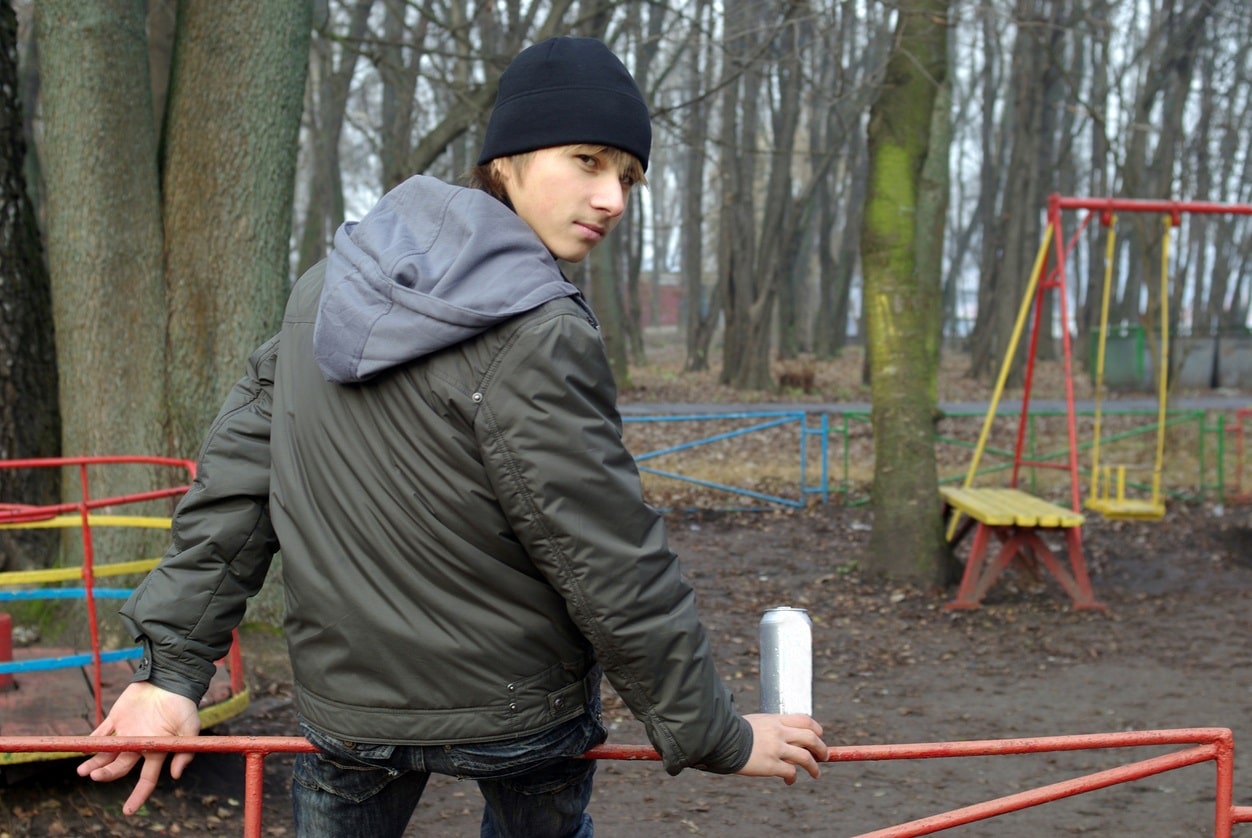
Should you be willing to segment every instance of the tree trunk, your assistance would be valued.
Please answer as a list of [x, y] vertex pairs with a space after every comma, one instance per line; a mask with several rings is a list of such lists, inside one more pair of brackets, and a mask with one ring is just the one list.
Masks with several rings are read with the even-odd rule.
[[[1183, 110], [1194, 70], [1194, 58], [1206, 39], [1205, 28], [1216, 7], [1209, 4], [1185, 4], [1171, 0], [1153, 8], [1150, 25], [1160, 46], [1153, 51], [1134, 99], [1134, 125], [1154, 125], [1155, 131], [1133, 130], [1128, 142], [1122, 174], [1125, 192], [1129, 198], [1173, 198]], [[1134, 236], [1126, 236], [1129, 253], [1126, 280], [1110, 321], [1156, 324], [1158, 317], [1152, 312], [1161, 302], [1155, 277], [1159, 276], [1159, 250], [1162, 232], [1158, 219], [1138, 215], [1126, 221]], [[1146, 312], [1139, 303], [1146, 283], [1149, 302]], [[1153, 149], [1148, 141], [1154, 137], [1157, 142]]]
[[704, 188], [707, 134], [705, 130], [708, 110], [703, 97], [699, 95], [702, 51], [713, 48], [700, 34], [708, 11], [708, 0], [698, 0], [691, 34], [688, 40], [686, 69], [687, 93], [690, 115], [684, 124], [685, 138], [680, 153], [683, 163], [681, 175], [682, 181], [681, 265], [684, 281], [686, 358], [685, 369], [689, 371], [708, 370], [711, 341], [720, 315], [721, 305], [718, 299], [706, 299], [704, 283], [704, 203], [707, 192]]
[[[978, 375], [1000, 369], [1011, 338], [1041, 237], [1046, 195], [1039, 161], [1049, 154], [1050, 138], [1045, 135], [1045, 87], [1041, 84], [1051, 60], [1047, 49], [1051, 25], [1040, 10], [1046, 0], [1018, 0], [1015, 17], [1017, 33], [1013, 51], [1013, 67], [1008, 90], [1012, 91], [1010, 147], [1004, 190], [998, 201], [999, 211], [985, 232], [993, 247], [985, 248], [972, 369]], [[1021, 384], [1024, 354], [1019, 349], [1011, 364], [1008, 380], [1011, 386]]]
[[178, 0], [147, 0], [147, 35], [149, 47], [149, 65], [152, 84], [153, 118], [159, 146], [164, 128], [163, 124], [171, 76], [174, 42], [176, 35]]
[[[1088, 11], [1090, 16], [1097, 24], [1088, 42], [1092, 109], [1097, 115], [1097, 129], [1092, 131], [1092, 163], [1090, 170], [1088, 193], [1094, 197], [1110, 195], [1109, 174], [1113, 157], [1106, 126], [1110, 106], [1110, 56], [1112, 29], [1109, 21], [1110, 5], [1106, 0], [1095, 0]], [[1088, 248], [1087, 264], [1088, 294], [1077, 299], [1076, 310], [1079, 314], [1079, 339], [1075, 346], [1076, 354], [1086, 355], [1086, 369], [1091, 370], [1096, 359], [1089, 354], [1091, 333], [1100, 326], [1105, 262], [1105, 248], [1097, 245]]]
[[183, 4], [180, 14], [164, 163], [166, 277], [169, 291], [168, 389], [171, 412], [171, 448], [181, 455], [194, 455], [226, 392], [238, 378], [252, 349], [279, 328], [288, 286], [293, 180], [311, 25], [312, 1], [281, 3]]
[[[1040, 12], [1040, 20], [1044, 22], [1044, 31], [1039, 34], [1042, 56], [1037, 85], [1040, 89], [1038, 142], [1034, 149], [1037, 157], [1028, 163], [1037, 171], [1033, 182], [1036, 193], [1034, 198], [1040, 211], [1022, 220], [1030, 223], [1024, 232], [1035, 241], [1041, 241], [1044, 227], [1042, 207], [1046, 206], [1047, 195], [1062, 187], [1061, 172], [1057, 164], [1058, 150], [1068, 139], [1060, 134], [1060, 123], [1072, 92], [1065, 81], [1082, 68], [1078, 62], [1068, 63], [1064, 54], [1064, 42], [1067, 36], [1067, 16], [1068, 0], [1051, 0]], [[1053, 336], [1054, 330], [1061, 328], [1069, 329], [1069, 324], [1057, 325], [1054, 306], [1045, 306], [1039, 312], [1039, 328], [1037, 336], [1036, 359], [1053, 360], [1059, 357], [1057, 342]], [[1026, 239], [1019, 251], [1030, 259], [1032, 239]], [[1024, 275], [1029, 276], [1029, 260]]]
[[423, 3], [414, 32], [409, 33], [405, 11], [413, 4], [406, 0], [384, 0], [385, 14], [383, 41], [376, 60], [382, 88], [379, 158], [382, 191], [386, 193], [413, 174], [406, 168], [413, 141], [413, 122], [417, 103], [415, 91], [419, 77], [418, 68], [423, 52], [420, 46], [425, 40], [428, 29], [435, 16], [429, 0]]
[[722, 97], [718, 277], [725, 322], [721, 382], [742, 389], [766, 389], [770, 383], [768, 363], [749, 366], [759, 349], [751, 343], [753, 330], [751, 315], [754, 304], [761, 298], [755, 287], [763, 279], [755, 275], [757, 226], [756, 211], [756, 155], [758, 107], [762, 88], [761, 67], [752, 60], [758, 23], [749, 4], [743, 0], [727, 5], [726, 73], [739, 75], [726, 83]]
[[[351, 11], [347, 33], [331, 33], [323, 29], [313, 41], [309, 61], [311, 67], [306, 117], [308, 124], [307, 181], [305, 187], [306, 203], [297, 256], [296, 274], [300, 275], [326, 256], [335, 231], [345, 219], [344, 200], [339, 150], [348, 96], [374, 0], [359, 0]], [[384, 147], [383, 169], [390, 164]], [[392, 10], [389, 5], [387, 19], [391, 24]]]
[[[728, 244], [732, 254], [725, 275], [728, 292], [724, 300], [727, 323], [722, 381], [738, 389], [767, 389], [773, 386], [770, 361], [774, 316], [798, 241], [804, 206], [813, 193], [814, 174], [798, 199], [792, 193], [791, 153], [798, 133], [803, 75], [801, 59], [805, 3], [787, 5], [784, 19], [775, 24], [756, 18], [757, 40], [743, 32], [737, 39], [739, 57], [748, 55], [741, 50], [776, 52], [772, 83], [766, 77], [767, 66], [752, 60], [743, 70], [738, 109], [724, 108], [723, 119], [735, 113], [740, 121], [736, 149], [738, 154], [730, 190], [724, 194], [722, 222], [735, 238]], [[756, 154], [760, 141], [759, 106], [763, 98], [769, 105], [770, 146], [782, 152], [762, 157], [769, 166], [762, 174], [765, 183], [759, 218], [756, 209]], [[754, 13], [745, 5], [734, 18], [742, 24]], [[767, 90], [776, 90], [776, 96], [764, 96]]]
[[999, 194], [1004, 173], [1004, 144], [1012, 126], [997, 124], [995, 103], [998, 97], [997, 90], [1002, 69], [1001, 32], [994, 27], [999, 18], [991, 9], [980, 15], [984, 62], [980, 77], [982, 116], [980, 137], [982, 146], [979, 176], [979, 199], [976, 211], [981, 215], [982, 245], [980, 252], [980, 279], [977, 291], [977, 305], [970, 337], [970, 377], [985, 377], [998, 369], [1002, 348], [995, 343], [996, 331], [994, 321], [1000, 308], [1015, 305], [1006, 293], [999, 299], [990, 267], [1000, 256], [1003, 248], [1000, 240], [999, 207]]
[[[637, 197], [629, 205], [627, 217], [619, 234], [624, 240], [624, 258], [615, 262], [624, 272], [625, 325], [629, 344], [629, 357], [639, 364], [647, 363], [641, 307], [642, 303], [640, 286], [643, 263], [645, 222], [642, 201]], [[648, 102], [656, 101], [657, 95], [653, 88], [652, 69], [667, 21], [667, 9], [664, 4], [641, 5], [628, 6], [626, 30], [634, 37], [633, 75]], [[654, 240], [652, 257], [654, 278], [659, 277], [667, 252], [667, 244]], [[665, 165], [665, 149], [655, 148], [651, 160], [654, 172]], [[646, 9], [647, 15], [646, 22], [640, 19]], [[656, 289], [659, 284], [654, 281], [651, 286]]]
[[622, 247], [623, 239], [614, 235], [593, 251], [586, 261], [590, 287], [587, 295], [600, 323], [600, 329], [616, 383], [622, 389], [630, 386], [628, 355], [628, 339], [624, 326], [625, 313], [615, 264], [617, 260], [617, 249]]
[[944, 238], [950, 186], [949, 170], [951, 135], [950, 109], [951, 101], [949, 86], [945, 81], [940, 83], [934, 103], [925, 161], [918, 184], [915, 256], [917, 290], [922, 313], [927, 319], [919, 333], [926, 344], [925, 359], [930, 363], [923, 380], [929, 385], [931, 401], [937, 403], [937, 387], [938, 365], [942, 343], [942, 302]]
[[623, 325], [628, 351], [628, 358], [638, 364], [646, 364], [646, 352], [643, 327], [641, 279], [643, 258], [642, 223], [643, 213], [639, 201], [633, 201], [628, 209], [628, 218], [619, 226], [622, 256], [613, 263], [622, 286], [621, 297], [623, 304]]
[[[36, 5], [42, 79], [43, 151], [46, 182], [48, 257], [56, 331], [63, 449], [64, 455], [165, 454], [165, 292], [161, 268], [161, 228], [156, 145], [143, 0], [47, 0]], [[145, 469], [101, 468], [91, 474], [91, 497], [109, 497], [153, 488], [164, 476]], [[158, 541], [141, 530], [97, 530], [93, 543], [98, 554], [133, 558], [146, 554]], [[82, 539], [67, 532], [63, 542], [67, 564], [79, 561]], [[63, 490], [68, 501], [83, 496], [76, 474], [67, 475]]]
[[938, 586], [947, 580], [946, 552], [937, 499], [937, 472], [934, 447], [934, 386], [926, 379], [935, 372], [928, 342], [920, 339], [932, 315], [923, 309], [937, 301], [938, 287], [924, 288], [923, 283], [938, 284], [935, 271], [920, 272], [917, 262], [919, 229], [930, 229], [931, 220], [917, 215], [928, 154], [945, 152], [929, 149], [930, 138], [944, 134], [931, 123], [948, 115], [935, 105], [946, 78], [948, 0], [910, 0], [899, 7], [896, 44], [888, 63], [885, 82], [871, 111], [868, 139], [870, 166], [862, 245], [872, 390], [875, 469], [872, 497], [874, 521], [867, 572], [873, 576]]
[[[838, 30], [831, 35], [821, 85], [823, 95], [833, 97], [822, 120], [814, 119], [814, 124], [823, 126], [820, 139], [815, 135], [812, 148], [838, 149], [842, 159], [830, 162], [814, 195], [818, 242], [818, 301], [813, 340], [814, 352], [821, 359], [835, 358], [847, 342], [851, 292], [858, 262], [862, 218], [859, 209], [864, 205], [866, 188], [865, 140], [859, 117], [868, 106], [873, 74], [882, 62], [891, 32], [885, 27], [861, 21], [860, 16], [845, 7]], [[850, 70], [846, 70], [837, 63], [842, 55], [854, 56]]]
[[[57, 394], [57, 375], [51, 291], [33, 206], [27, 195], [24, 174], [25, 148], [22, 105], [18, 98], [17, 23], [11, 4], [0, 0], [0, 205], [8, 210], [0, 214], [0, 335], [0, 459], [47, 457], [59, 454], [60, 428]], [[0, 571], [48, 566], [55, 555], [57, 538], [54, 531], [0, 530]], [[0, 469], [0, 503], [51, 504], [59, 501], [59, 470], [49, 469]]]

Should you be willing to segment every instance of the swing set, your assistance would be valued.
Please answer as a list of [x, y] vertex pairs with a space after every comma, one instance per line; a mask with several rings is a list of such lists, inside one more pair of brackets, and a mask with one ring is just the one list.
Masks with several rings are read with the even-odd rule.
[[[1165, 449], [1169, 375], [1169, 263], [1171, 234], [1185, 214], [1252, 215], [1252, 205], [1198, 202], [1066, 197], [1054, 194], [1049, 198], [1045, 231], [967, 474], [961, 486], [940, 487], [949, 543], [955, 545], [973, 528], [974, 537], [956, 599], [948, 603], [948, 608], [976, 608], [997, 577], [1012, 563], [1034, 570], [1042, 563], [1071, 597], [1076, 608], [1102, 608], [1093, 595], [1082, 549], [1083, 509], [1110, 519], [1159, 521], [1166, 515], [1161, 483]], [[1155, 364], [1157, 417], [1149, 497], [1128, 497], [1127, 472], [1139, 466], [1101, 462], [1107, 340], [1116, 248], [1115, 224], [1118, 212], [1161, 215], [1165, 224], [1160, 262], [1159, 300], [1160, 316]], [[1074, 389], [1066, 265], [1083, 231], [1097, 218], [1107, 232], [1101, 311], [1094, 377], [1095, 403], [1088, 497], [1082, 498]], [[1027, 460], [1024, 451], [1039, 335], [1049, 292], [1055, 292], [1061, 327], [1068, 449], [1064, 463]], [[1023, 394], [1008, 488], [978, 488], [973, 485], [1025, 326], [1033, 310], [1033, 319], [1025, 361]], [[1064, 506], [1039, 498], [1019, 488], [1022, 467], [1066, 470], [1069, 478], [1069, 505]], [[1062, 239], [1062, 212], [1085, 211], [1068, 243]], [[1064, 563], [1042, 537], [1053, 531], [1063, 532], [1067, 549]], [[990, 548], [993, 535], [1001, 544], [994, 556]]]
[[1109, 465], [1100, 463], [1107, 340], [1111, 290], [1113, 283], [1116, 246], [1116, 215], [1107, 211], [1101, 220], [1107, 230], [1104, 278], [1095, 373], [1095, 404], [1091, 466], [1091, 484], [1085, 507], [1110, 519], [1137, 519], [1157, 521], [1165, 516], [1165, 506], [1161, 493], [1161, 479], [1165, 446], [1166, 412], [1168, 400], [1169, 350], [1169, 257], [1171, 233], [1176, 224], [1177, 213], [1165, 214], [1160, 263], [1158, 356], [1156, 360], [1157, 415], [1155, 451], [1149, 498], [1128, 498], [1125, 491], [1127, 464]]

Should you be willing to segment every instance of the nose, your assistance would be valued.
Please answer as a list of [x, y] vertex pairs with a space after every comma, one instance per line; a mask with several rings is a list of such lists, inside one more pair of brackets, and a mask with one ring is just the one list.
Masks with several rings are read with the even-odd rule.
[[606, 173], [604, 177], [598, 179], [597, 187], [593, 195], [593, 204], [594, 208], [615, 218], [623, 213], [627, 204], [628, 190], [616, 173]]

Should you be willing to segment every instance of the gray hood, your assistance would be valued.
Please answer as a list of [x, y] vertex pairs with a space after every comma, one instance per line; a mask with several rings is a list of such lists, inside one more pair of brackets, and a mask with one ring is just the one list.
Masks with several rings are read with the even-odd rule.
[[335, 234], [316, 320], [313, 345], [317, 362], [326, 379], [339, 383], [356, 382], [471, 338], [506, 320], [556, 298], [578, 294], [578, 290], [563, 277], [553, 257], [532, 229], [500, 201], [481, 191], [452, 186], [434, 178], [414, 176], [386, 194], [361, 221], [344, 223]]

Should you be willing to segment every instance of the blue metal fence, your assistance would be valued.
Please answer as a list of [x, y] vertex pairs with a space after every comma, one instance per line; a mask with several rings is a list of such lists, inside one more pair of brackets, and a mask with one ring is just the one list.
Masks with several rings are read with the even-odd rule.
[[[724, 494], [741, 503], [729, 509], [802, 508], [811, 501], [857, 505], [868, 502], [872, 479], [872, 430], [870, 412], [859, 410], [846, 411], [788, 409], [776, 410], [624, 415], [625, 432], [642, 474]], [[1166, 425], [1179, 439], [1172, 440], [1174, 481], [1167, 494], [1179, 499], [1225, 498], [1226, 453], [1224, 416], [1201, 409], [1170, 411]], [[718, 468], [686, 455], [711, 452], [712, 447], [770, 433], [776, 462], [793, 450], [794, 462], [784, 468], [788, 476], [785, 490], [762, 489], [761, 481], [742, 476], [737, 482], [720, 477], [734, 468]], [[962, 412], [949, 411], [935, 440], [940, 457], [940, 484], [963, 480], [983, 413], [972, 409]], [[1065, 458], [1068, 449], [1055, 433], [1039, 426], [1061, 415], [1046, 410], [1029, 418], [1028, 443], [1036, 461]], [[1100, 441], [1103, 446], [1155, 433], [1156, 412], [1143, 410], [1105, 411], [1123, 417], [1122, 425], [1109, 431]], [[1011, 466], [1012, 447], [991, 445], [977, 477], [986, 481], [1004, 480]], [[633, 445], [631, 426], [645, 427], [664, 424], [689, 426], [691, 431], [666, 429], [657, 447]], [[1039, 491], [1033, 468], [1023, 477], [1032, 490]], [[1080, 458], [1084, 457], [1093, 440], [1080, 440]], [[1006, 424], [1017, 424], [1010, 411], [1005, 411]], [[672, 443], [673, 437], [689, 435], [682, 443]], [[1091, 417], [1091, 411], [1079, 411], [1080, 416]]]

